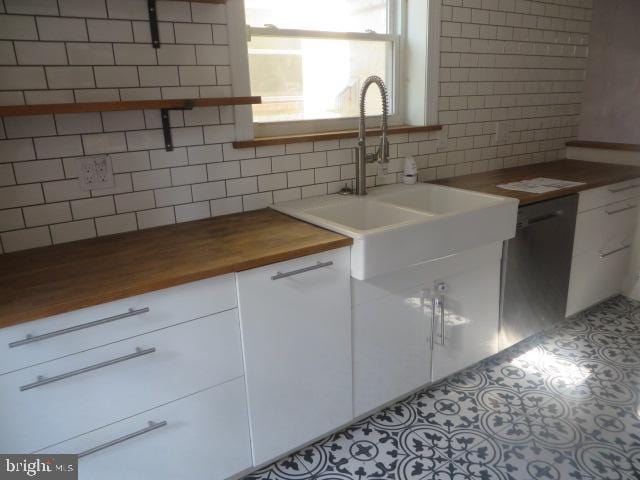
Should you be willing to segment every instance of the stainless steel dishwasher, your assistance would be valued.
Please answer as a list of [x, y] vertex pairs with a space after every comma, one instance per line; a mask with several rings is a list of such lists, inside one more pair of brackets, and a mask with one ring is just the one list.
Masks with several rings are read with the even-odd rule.
[[500, 325], [500, 349], [506, 348], [564, 319], [566, 310], [578, 200], [578, 195], [572, 195], [521, 207], [518, 212], [516, 236], [505, 243], [502, 263]]

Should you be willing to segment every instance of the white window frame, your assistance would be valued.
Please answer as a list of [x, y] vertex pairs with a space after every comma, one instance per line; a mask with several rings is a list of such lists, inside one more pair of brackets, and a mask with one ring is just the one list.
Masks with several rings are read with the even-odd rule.
[[[247, 29], [244, 0], [227, 0], [227, 10], [233, 96], [251, 96], [248, 56], [248, 38], [251, 33], [256, 34], [286, 35], [292, 32], [315, 38], [343, 38], [365, 40], [393, 41], [394, 56], [392, 72], [387, 72], [393, 82], [393, 113], [389, 119], [389, 125], [424, 125], [437, 124], [439, 68], [440, 18], [441, 0], [389, 0], [389, 34], [335, 32], [334, 33], [252, 27]], [[357, 129], [357, 117], [348, 118], [254, 123], [251, 106], [236, 106], [235, 110], [236, 140], [251, 140], [257, 137], [304, 134]], [[407, 59], [407, 50], [421, 51], [426, 60], [415, 66]], [[370, 116], [367, 123], [373, 126], [380, 122], [380, 116]], [[407, 16], [419, 15], [420, 21], [408, 21]], [[422, 98], [425, 102], [415, 102], [416, 98]]]

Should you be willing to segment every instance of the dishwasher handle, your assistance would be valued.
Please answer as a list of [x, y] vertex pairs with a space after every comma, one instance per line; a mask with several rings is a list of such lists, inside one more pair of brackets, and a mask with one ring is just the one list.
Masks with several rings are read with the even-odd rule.
[[562, 210], [557, 210], [555, 212], [528, 219], [518, 220], [516, 228], [519, 230], [541, 223], [563, 216], [566, 213]]

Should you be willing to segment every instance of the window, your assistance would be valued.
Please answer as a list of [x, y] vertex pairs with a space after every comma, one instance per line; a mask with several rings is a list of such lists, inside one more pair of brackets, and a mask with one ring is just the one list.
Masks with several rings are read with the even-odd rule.
[[[312, 123], [316, 131], [319, 119], [335, 128], [340, 126], [339, 119], [350, 119], [348, 124], [343, 122], [346, 128], [354, 128], [352, 119], [359, 114], [359, 95], [362, 83], [369, 75], [378, 75], [384, 80], [390, 91], [390, 102], [393, 113], [399, 115], [399, 103], [400, 37], [401, 25], [400, 0], [245, 0], [245, 13], [248, 26], [248, 54], [251, 94], [263, 96], [263, 103], [253, 107], [253, 117], [258, 127], [262, 124], [290, 124]], [[382, 113], [377, 89], [370, 89], [366, 112], [373, 115]]]

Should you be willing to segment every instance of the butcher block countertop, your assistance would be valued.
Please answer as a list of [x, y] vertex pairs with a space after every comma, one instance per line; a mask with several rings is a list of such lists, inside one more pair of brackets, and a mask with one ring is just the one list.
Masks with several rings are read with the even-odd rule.
[[0, 255], [0, 328], [53, 315], [67, 312], [215, 276], [249, 269], [350, 245], [351, 239], [289, 217], [272, 210], [260, 210], [251, 212], [140, 231], [8, 254]]
[[[573, 160], [562, 160], [551, 162], [517, 167], [483, 173], [467, 175], [430, 182], [442, 185], [485, 193], [515, 198], [519, 200], [521, 205], [525, 205], [568, 195], [580, 191], [617, 183], [636, 178], [640, 178], [640, 167]], [[498, 188], [496, 185], [536, 178], [541, 177], [585, 183], [575, 188], [566, 188], [543, 194], [535, 194]]]

